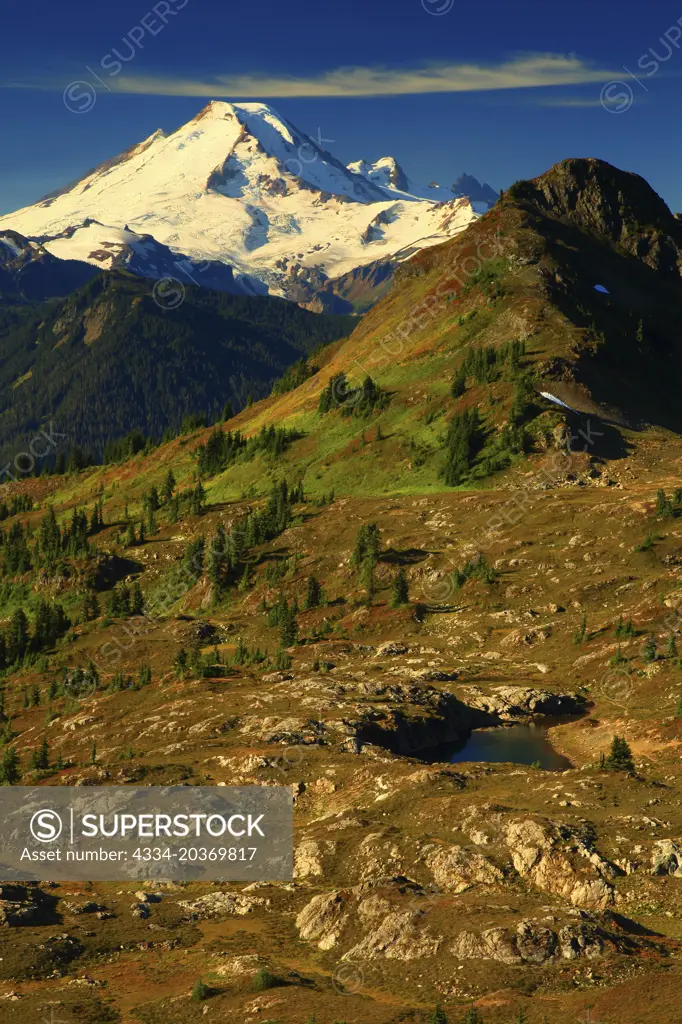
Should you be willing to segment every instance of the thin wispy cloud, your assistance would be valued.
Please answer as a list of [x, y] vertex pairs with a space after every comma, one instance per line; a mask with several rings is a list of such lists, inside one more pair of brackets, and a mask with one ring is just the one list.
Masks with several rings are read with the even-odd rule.
[[[254, 73], [203, 78], [133, 74], [107, 77], [107, 84], [113, 91], [131, 94], [220, 98], [229, 97], [245, 99], [316, 97], [369, 97], [442, 93], [461, 93], [565, 86], [608, 81], [614, 77], [614, 72], [596, 67], [574, 55], [543, 53], [521, 55], [497, 64], [466, 63], [430, 64], [415, 68], [364, 67], [345, 67], [306, 77]], [[28, 88], [57, 88], [56, 82], [28, 81], [22, 84]], [[5, 87], [22, 87], [16, 82]]]
[[595, 108], [603, 109], [605, 104], [608, 104], [608, 99], [603, 99], [601, 96], [581, 98], [571, 97], [545, 97], [536, 99], [533, 105], [542, 107], [567, 109], [574, 108], [580, 109], [591, 108]]

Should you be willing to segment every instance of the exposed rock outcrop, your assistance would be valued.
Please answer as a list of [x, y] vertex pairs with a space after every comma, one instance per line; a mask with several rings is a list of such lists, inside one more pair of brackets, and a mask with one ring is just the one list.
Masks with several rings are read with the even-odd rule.
[[341, 958], [347, 960], [380, 958], [406, 960], [435, 955], [443, 941], [441, 936], [432, 934], [422, 921], [421, 904], [426, 897], [423, 889], [403, 877], [371, 881], [345, 890], [339, 890], [315, 896], [297, 916], [296, 923], [301, 938], [312, 941], [322, 950], [329, 950], [341, 944], [350, 945]]
[[426, 862], [433, 875], [434, 882], [445, 891], [461, 891], [476, 883], [489, 885], [504, 882], [505, 873], [489, 859], [477, 852], [465, 849], [459, 845], [434, 848], [426, 854]]
[[332, 841], [319, 841], [311, 839], [307, 839], [298, 844], [295, 849], [294, 860], [294, 878], [319, 877], [325, 874], [325, 859], [335, 852], [337, 844]]
[[656, 875], [667, 875], [682, 878], [682, 847], [671, 840], [667, 839], [658, 841], [655, 845], [651, 862], [651, 874]]
[[466, 699], [469, 706], [480, 710], [494, 717], [499, 721], [511, 721], [536, 716], [567, 714], [578, 714], [585, 709], [585, 699], [577, 694], [557, 694], [544, 689], [513, 686], [494, 687], [489, 693], [485, 693], [477, 687], [469, 687], [466, 692]]
[[225, 915], [246, 915], [259, 906], [267, 906], [269, 901], [264, 898], [232, 892], [213, 892], [200, 897], [193, 901], [179, 901], [178, 905], [185, 910], [191, 920], [200, 920], [218, 918]]
[[0, 927], [9, 927], [23, 925], [33, 925], [44, 923], [47, 911], [45, 894], [40, 889], [29, 886], [5, 884], [0, 886]]
[[[529, 818], [509, 823], [505, 830], [505, 841], [511, 853], [513, 865], [519, 874], [530, 879], [535, 886], [543, 891], [567, 898], [574, 906], [603, 909], [614, 901], [613, 887], [606, 881], [604, 876], [613, 877], [618, 873], [617, 869], [591, 849], [587, 841], [565, 826], [561, 826], [549, 821], [540, 822]], [[580, 865], [576, 855], [588, 862]]]
[[579, 921], [559, 927], [551, 928], [542, 923], [529, 919], [521, 921], [516, 929], [505, 927], [490, 928], [480, 932], [466, 931], [459, 933], [450, 949], [456, 957], [463, 959], [490, 959], [510, 964], [539, 964], [563, 959], [598, 958], [611, 951], [630, 954], [638, 948], [635, 940], [616, 927], [608, 917], [600, 918], [581, 911]]

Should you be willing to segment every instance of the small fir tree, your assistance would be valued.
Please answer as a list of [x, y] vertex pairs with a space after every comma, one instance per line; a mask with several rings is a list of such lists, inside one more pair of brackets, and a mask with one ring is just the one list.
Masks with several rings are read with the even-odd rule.
[[321, 584], [314, 576], [310, 576], [307, 581], [305, 602], [304, 606], [307, 610], [319, 607], [322, 603], [323, 595]]
[[610, 750], [605, 760], [605, 767], [611, 770], [633, 772], [635, 767], [633, 762], [631, 750], [626, 740], [616, 734], [613, 738]]
[[406, 574], [404, 568], [400, 569], [392, 584], [392, 589], [391, 606], [398, 607], [409, 603], [409, 586]]
[[642, 658], [647, 663], [651, 663], [656, 661], [658, 657], [658, 650], [656, 641], [653, 635], [649, 634], [646, 639], [642, 648]]

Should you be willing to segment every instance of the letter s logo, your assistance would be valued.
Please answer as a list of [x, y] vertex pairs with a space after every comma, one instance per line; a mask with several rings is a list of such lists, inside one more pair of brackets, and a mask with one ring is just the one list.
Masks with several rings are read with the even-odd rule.
[[30, 831], [34, 838], [39, 842], [51, 842], [57, 839], [60, 835], [62, 831], [63, 825], [61, 818], [56, 811], [49, 809], [42, 809], [33, 815], [30, 822]]

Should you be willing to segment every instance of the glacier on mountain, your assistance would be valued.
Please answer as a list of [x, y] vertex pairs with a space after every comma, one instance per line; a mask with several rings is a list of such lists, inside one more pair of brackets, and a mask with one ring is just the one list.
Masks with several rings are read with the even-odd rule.
[[362, 160], [346, 167], [324, 148], [325, 139], [313, 140], [266, 104], [213, 101], [188, 123], [169, 135], [159, 130], [135, 146], [35, 204], [0, 218], [0, 229], [12, 229], [41, 243], [47, 251], [61, 259], [78, 259], [106, 269], [123, 265], [134, 272], [154, 278], [169, 275], [169, 252], [196, 282], [212, 287], [275, 294], [315, 308], [322, 289], [359, 268], [411, 254], [459, 233], [490, 205], [435, 185], [416, 186], [392, 157], [369, 164]]

